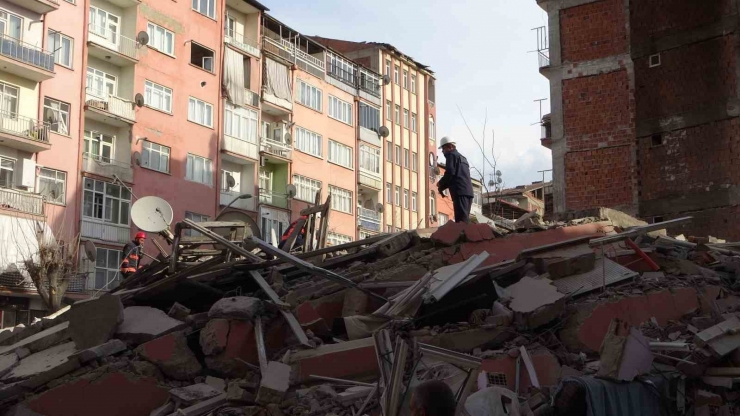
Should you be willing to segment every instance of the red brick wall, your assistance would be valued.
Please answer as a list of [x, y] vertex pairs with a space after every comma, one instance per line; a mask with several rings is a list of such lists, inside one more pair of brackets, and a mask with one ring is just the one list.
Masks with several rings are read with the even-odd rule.
[[604, 0], [562, 10], [560, 10], [560, 38], [563, 62], [574, 62], [602, 58], [627, 52], [627, 37], [624, 0]]
[[569, 150], [585, 150], [599, 147], [629, 144], [633, 142], [634, 132], [634, 123], [628, 77], [626, 70], [622, 70], [598, 75], [564, 80], [562, 85], [563, 97], [563, 116], [566, 141]]
[[660, 65], [652, 68], [648, 66], [648, 57], [634, 60], [637, 103], [637, 116], [640, 120], [660, 117], [704, 109], [707, 105], [736, 96], [736, 51], [734, 45], [736, 36], [729, 35], [662, 52]]
[[615, 207], [633, 205], [633, 187], [634, 165], [631, 154], [632, 146], [621, 146], [577, 152], [570, 152], [565, 154], [565, 175], [566, 207], [570, 210], [575, 210], [599, 207]]
[[659, 38], [668, 34], [709, 24], [735, 12], [732, 0], [714, 0], [710, 1], [692, 0], [630, 0], [630, 34], [632, 42], [641, 42], [648, 41], [650, 37]]
[[667, 232], [671, 235], [676, 235], [683, 234], [688, 237], [689, 236], [705, 237], [709, 235], [729, 241], [740, 241], [740, 227], [737, 226], [737, 220], [740, 216], [740, 206], [730, 206], [693, 212], [689, 214], [679, 214], [667, 215], [662, 218], [668, 220], [688, 216], [693, 216], [692, 220], [682, 225], [669, 228]]

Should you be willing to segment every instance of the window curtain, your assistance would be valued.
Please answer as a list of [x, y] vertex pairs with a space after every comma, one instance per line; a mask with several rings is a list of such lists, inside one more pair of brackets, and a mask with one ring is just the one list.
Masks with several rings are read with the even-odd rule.
[[265, 77], [266, 81], [265, 88], [266, 92], [273, 95], [278, 98], [290, 102], [292, 98], [290, 74], [288, 68], [270, 59], [266, 59], [265, 66]]
[[233, 104], [241, 106], [245, 104], [245, 100], [244, 69], [243, 58], [241, 54], [229, 48], [225, 48], [225, 62], [224, 85], [229, 99]]

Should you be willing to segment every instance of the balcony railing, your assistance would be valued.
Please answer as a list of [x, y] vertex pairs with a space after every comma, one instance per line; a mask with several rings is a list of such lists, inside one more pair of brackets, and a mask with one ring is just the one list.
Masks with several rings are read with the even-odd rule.
[[256, 57], [260, 57], [260, 51], [258, 42], [254, 40], [249, 38], [235, 30], [225, 27], [224, 31], [226, 38], [226, 42]]
[[287, 208], [288, 203], [288, 199], [286, 194], [260, 188], [259, 191], [259, 200], [261, 204], [265, 204], [280, 208]]
[[86, 105], [90, 107], [95, 108], [132, 121], [135, 121], [136, 116], [135, 109], [135, 103], [105, 92], [107, 91], [102, 91], [90, 88], [86, 88], [86, 93], [87, 97], [86, 101]]
[[380, 213], [374, 210], [358, 207], [358, 214], [361, 227], [369, 230], [376, 231], [380, 231]]
[[40, 216], [43, 215], [43, 198], [41, 195], [15, 189], [5, 188], [0, 188], [0, 208], [7, 209]]
[[83, 162], [82, 171], [110, 178], [117, 177], [121, 180], [127, 182], [133, 182], [133, 169], [130, 163], [99, 155], [88, 153], [83, 153]]
[[373, 188], [378, 190], [382, 189], [382, 181], [379, 177], [375, 176], [376, 174], [366, 173], [365, 169], [361, 169], [359, 177], [359, 183], [362, 185]]
[[291, 159], [292, 151], [291, 146], [285, 144], [265, 137], [261, 137], [260, 150], [286, 159]]
[[315, 57], [301, 50], [288, 40], [282, 38], [277, 34], [268, 30], [264, 30], [263, 43], [263, 49], [271, 53], [296, 64], [302, 69], [320, 78], [324, 77], [325, 68], [325, 64], [323, 60]]
[[259, 94], [252, 91], [248, 89], [245, 89], [245, 98], [246, 104], [250, 105], [254, 107], [259, 107], [259, 104], [260, 98]]
[[47, 52], [36, 46], [31, 45], [9, 36], [0, 34], [0, 55], [46, 70], [50, 72], [54, 72], [54, 57], [53, 53]]
[[253, 159], [258, 159], [258, 144], [227, 135], [224, 135], [224, 150], [249, 157]]
[[114, 51], [135, 60], [138, 60], [139, 44], [136, 40], [131, 39], [116, 32], [111, 31], [109, 28], [102, 26], [97, 26], [90, 22], [89, 27], [90, 40], [95, 43], [106, 48]]
[[6, 133], [32, 140], [49, 144], [49, 123], [11, 113], [4, 111], [0, 111], [0, 132]]
[[381, 97], [381, 86], [380, 79], [375, 75], [370, 73], [363, 69], [360, 69], [359, 88], [377, 97]]
[[353, 87], [357, 87], [357, 76], [355, 72], [348, 71], [344, 68], [338, 65], [335, 65], [330, 62], [327, 62], [327, 74], [332, 77], [341, 81]]
[[[230, 206], [234, 208], [252, 211], [254, 211], [255, 198], [251, 198], [247, 199], [240, 199], [233, 202]], [[220, 205], [225, 206], [232, 202], [236, 198], [242, 194], [241, 192], [236, 192], [222, 189], [220, 192]]]
[[130, 228], [126, 225], [113, 224], [104, 222], [100, 219], [94, 218], [82, 217], [81, 236], [84, 237], [105, 241], [124, 243], [128, 242], [130, 238]]
[[543, 26], [532, 29], [536, 32], [537, 40], [537, 48], [538, 60], [539, 68], [547, 67], [550, 66], [549, 49], [549, 43], [547, 27], [546, 26]]

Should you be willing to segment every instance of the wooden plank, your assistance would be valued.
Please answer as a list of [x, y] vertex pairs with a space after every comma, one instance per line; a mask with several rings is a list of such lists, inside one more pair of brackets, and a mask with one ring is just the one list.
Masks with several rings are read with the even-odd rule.
[[643, 226], [635, 227], [627, 231], [613, 235], [603, 237], [590, 240], [588, 244], [592, 247], [599, 246], [605, 244], [621, 241], [627, 238], [633, 238], [647, 233], [653, 231], [663, 230], [671, 226], [681, 224], [693, 219], [693, 217], [690, 216], [684, 217]]
[[323, 207], [324, 206], [318, 205], [314, 205], [314, 206], [306, 208], [300, 211], [300, 215], [304, 215], [306, 216], [318, 213], [322, 211]]
[[227, 248], [248, 259], [251, 259], [258, 263], [264, 262], [261, 258], [221, 236], [208, 229], [203, 227], [189, 219], [185, 219], [183, 223], [191, 228], [220, 243], [227, 247]]
[[281, 309], [279, 310], [288, 323], [291, 329], [298, 339], [301, 344], [310, 348], [314, 346], [310, 344], [306, 334], [295, 316], [291, 312]]

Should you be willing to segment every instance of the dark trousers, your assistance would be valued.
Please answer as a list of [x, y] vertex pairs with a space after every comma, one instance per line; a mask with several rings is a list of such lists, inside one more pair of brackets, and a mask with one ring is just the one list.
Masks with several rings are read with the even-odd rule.
[[469, 196], [453, 196], [453, 205], [455, 218], [455, 222], [459, 223], [460, 222], [468, 223], [473, 197]]

